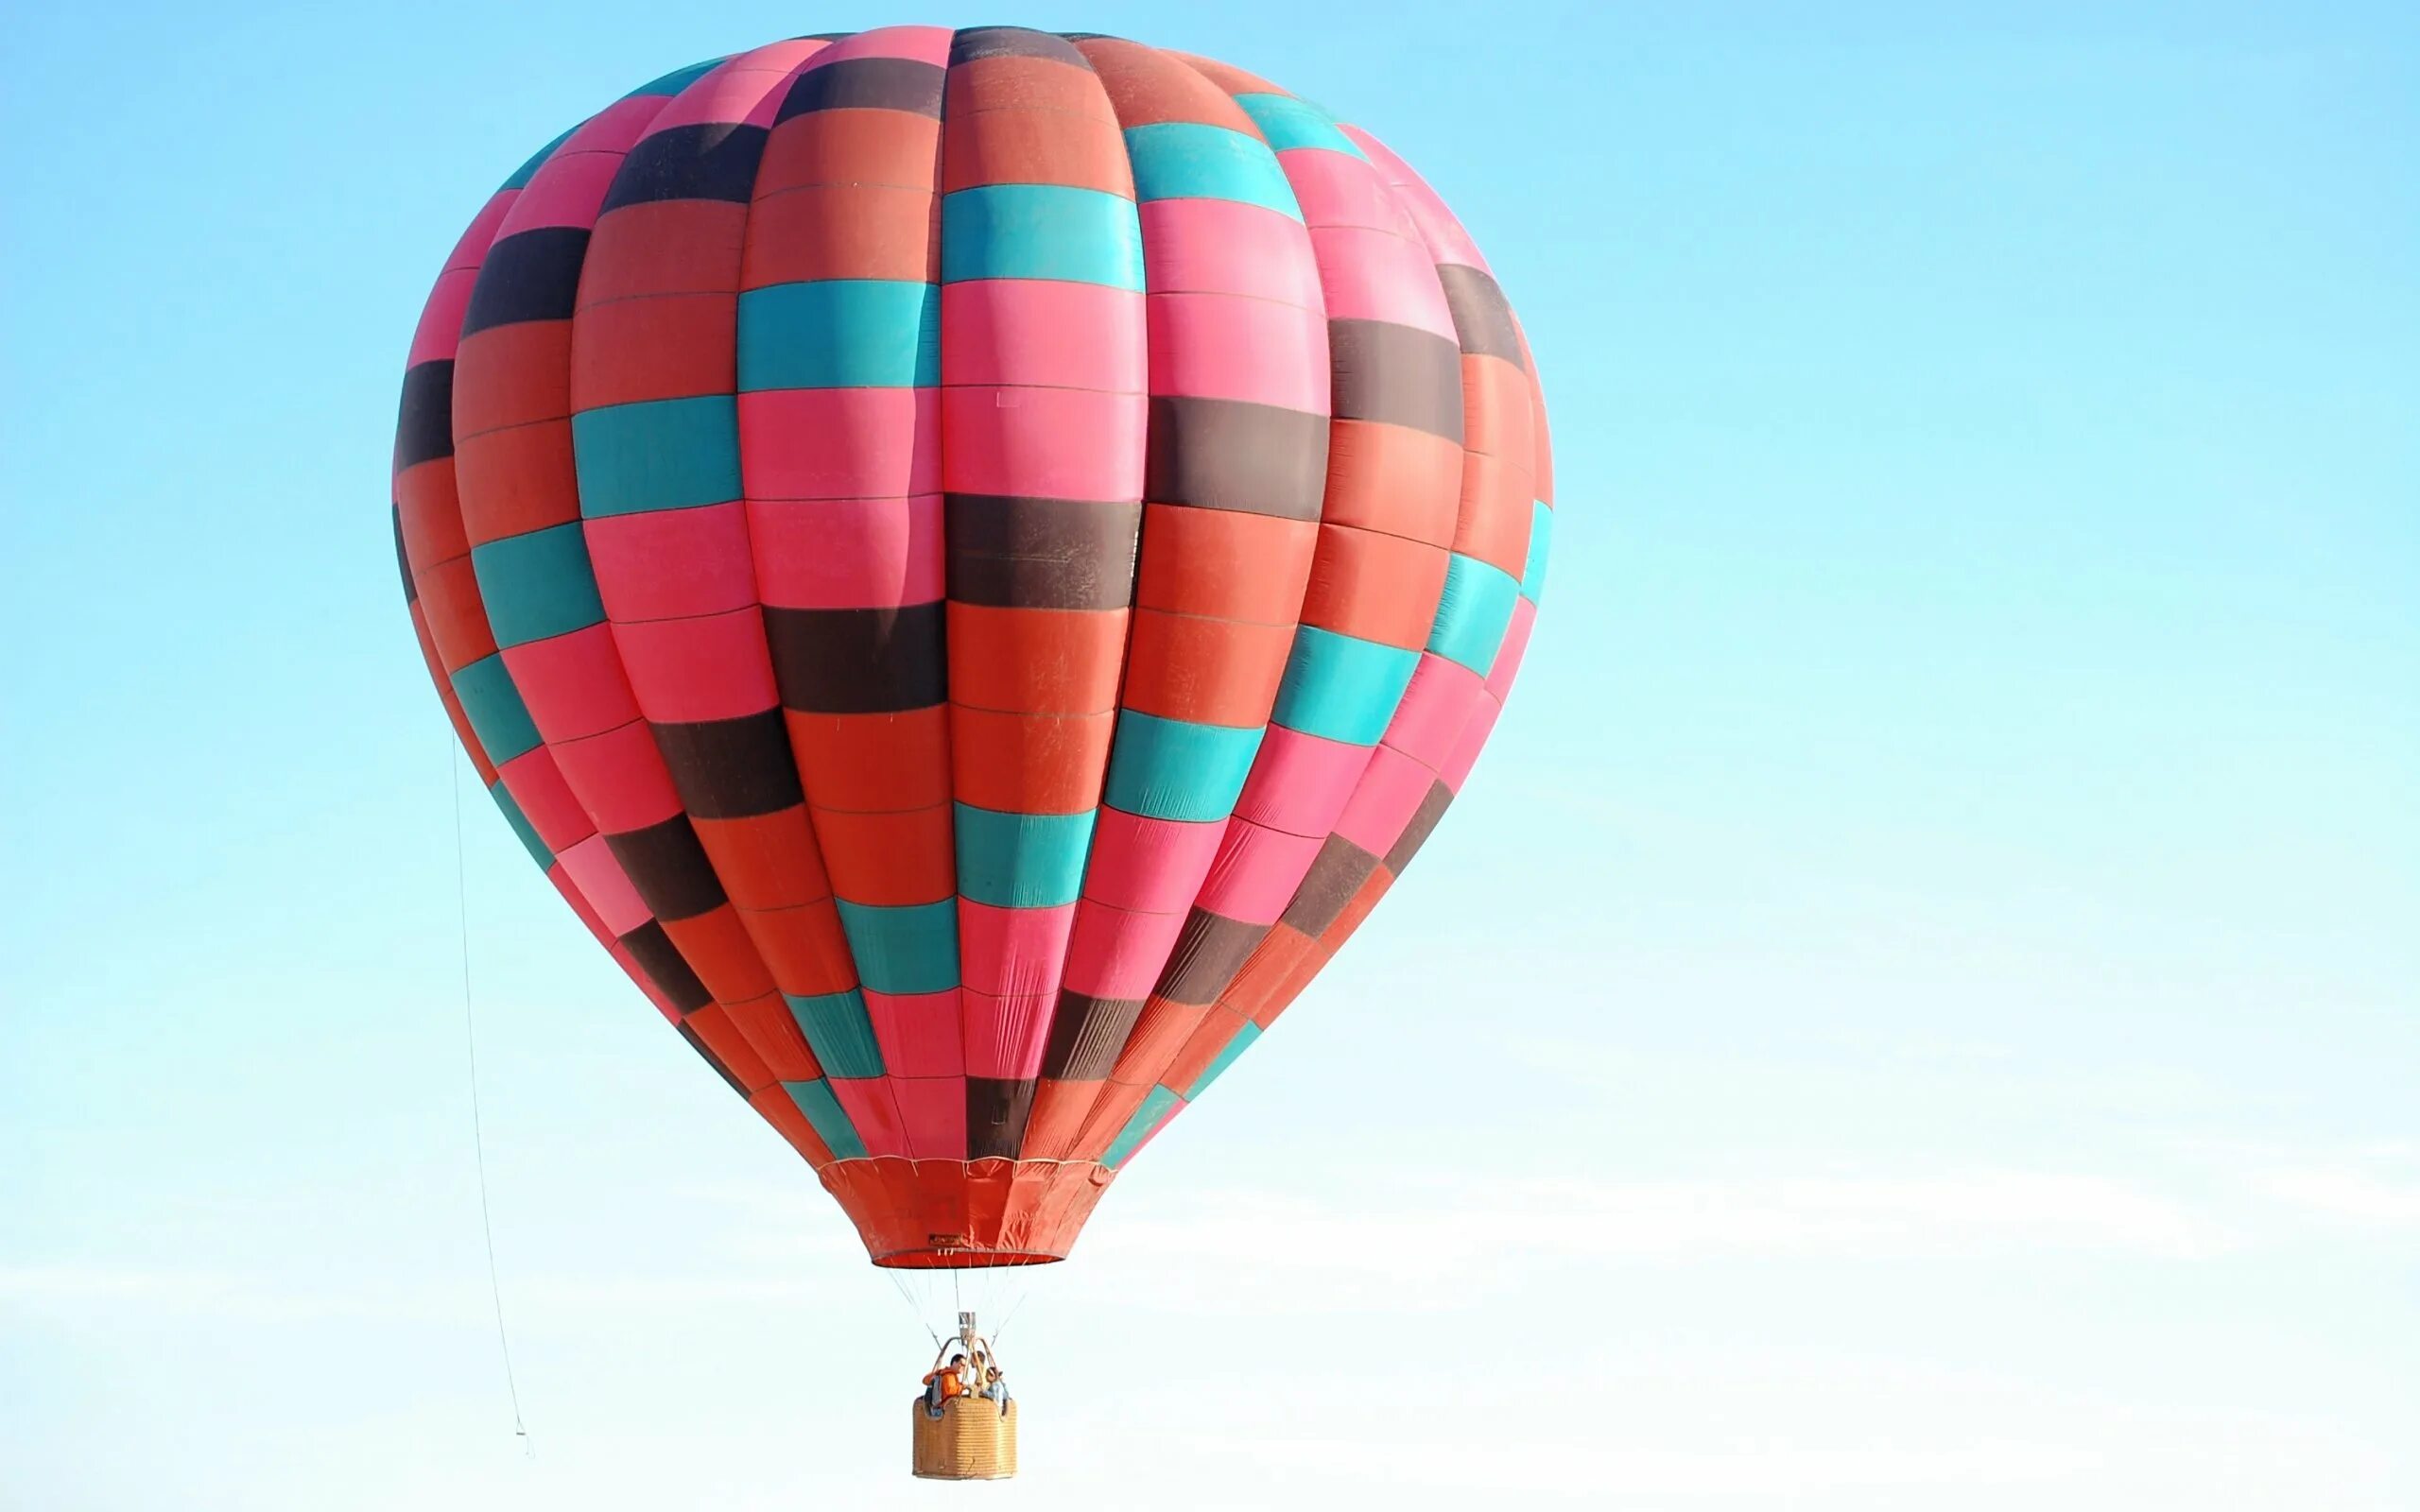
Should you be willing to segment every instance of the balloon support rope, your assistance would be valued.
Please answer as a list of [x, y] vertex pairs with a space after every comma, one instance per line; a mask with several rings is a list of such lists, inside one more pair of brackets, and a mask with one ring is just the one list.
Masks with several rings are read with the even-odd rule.
[[467, 885], [460, 793], [460, 754], [448, 730], [447, 748], [454, 827], [459, 955], [473, 1140], [486, 1259], [504, 1374], [512, 1412], [514, 1435], [530, 1459], [535, 1457], [534, 1441], [530, 1439], [522, 1414], [507, 1332], [491, 1214], [479, 1093], [467, 901]]

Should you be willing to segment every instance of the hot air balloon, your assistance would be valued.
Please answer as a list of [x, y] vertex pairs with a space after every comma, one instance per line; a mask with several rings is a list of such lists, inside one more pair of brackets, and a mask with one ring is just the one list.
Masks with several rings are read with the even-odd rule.
[[613, 102], [537, 152], [484, 204], [443, 266], [410, 345], [394, 455], [393, 520], [413, 627], [460, 742], [505, 817], [573, 911], [698, 1055], [812, 1164], [882, 1267], [943, 1268], [1060, 1261], [1117, 1172], [1253, 1043], [1370, 914], [1443, 816], [1496, 720], [1536, 613], [1552, 514], [1546, 418], [1526, 335], [1475, 244], [1427, 183], [1369, 133], [1236, 67], [1102, 36], [908, 26], [788, 40], [669, 74]]

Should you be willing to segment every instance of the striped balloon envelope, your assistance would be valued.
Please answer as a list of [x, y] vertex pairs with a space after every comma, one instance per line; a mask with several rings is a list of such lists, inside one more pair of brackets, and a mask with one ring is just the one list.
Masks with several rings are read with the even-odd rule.
[[696, 1052], [814, 1166], [884, 1266], [958, 1267], [1062, 1259], [1114, 1174], [1258, 1038], [1368, 916], [1441, 818], [1495, 722], [1535, 616], [1552, 516], [1546, 419], [1525, 335], [1475, 245], [1434, 191], [1372, 135], [1237, 68], [1112, 38], [1007, 29], [897, 28], [785, 41], [670, 74], [610, 104], [539, 151], [485, 203], [445, 263], [414, 335], [403, 386], [391, 501], [412, 624], [458, 735], [506, 818], [575, 913]]

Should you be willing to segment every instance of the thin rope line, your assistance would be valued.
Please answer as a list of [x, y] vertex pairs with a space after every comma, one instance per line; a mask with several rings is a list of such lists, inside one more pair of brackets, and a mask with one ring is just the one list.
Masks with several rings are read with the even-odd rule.
[[915, 1320], [930, 1336], [938, 1351], [942, 1346], [942, 1336], [929, 1324], [923, 1310], [918, 1307], [907, 1282], [902, 1279], [899, 1271], [885, 1267], [885, 1274], [891, 1280], [894, 1289], [908, 1307]]
[[1015, 1301], [998, 1327], [994, 1330], [990, 1336], [996, 1353], [996, 1347], [1007, 1327], [1013, 1319], [1032, 1292], [1029, 1286], [1018, 1292]]
[[458, 906], [463, 1005], [472, 1114], [483, 1237], [503, 1366], [512, 1409], [514, 1433], [534, 1458], [534, 1444], [529, 1442], [518, 1397], [517, 1384], [510, 1349], [490, 1209], [489, 1185], [485, 1165], [483, 1125], [480, 1104], [468, 920], [465, 850], [461, 813], [459, 751], [448, 734], [448, 751], [457, 868]]

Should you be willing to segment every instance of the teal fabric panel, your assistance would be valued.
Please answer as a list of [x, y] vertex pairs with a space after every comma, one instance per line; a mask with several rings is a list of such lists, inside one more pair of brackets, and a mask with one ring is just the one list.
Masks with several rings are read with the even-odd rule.
[[1232, 814], [1265, 733], [1261, 728], [1239, 729], [1165, 718], [1132, 710], [1119, 712], [1103, 799], [1111, 807], [1146, 817], [1194, 822], [1225, 818]]
[[582, 515], [594, 517], [706, 506], [742, 498], [735, 396], [719, 394], [610, 405], [576, 413], [572, 420]]

